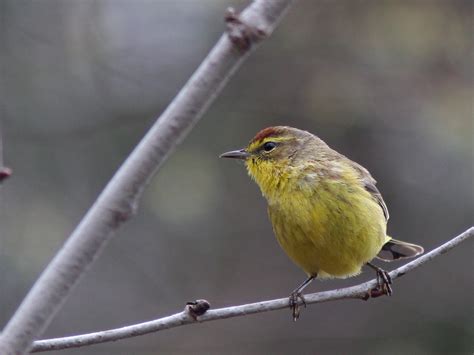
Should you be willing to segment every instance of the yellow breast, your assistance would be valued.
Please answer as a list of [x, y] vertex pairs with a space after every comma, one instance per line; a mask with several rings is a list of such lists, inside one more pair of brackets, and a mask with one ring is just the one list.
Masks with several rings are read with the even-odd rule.
[[316, 173], [312, 176], [298, 172], [296, 168], [282, 172], [268, 171], [262, 174], [262, 165], [257, 171], [249, 171], [259, 185], [269, 204], [268, 208], [269, 214], [277, 240], [289, 257], [309, 275], [317, 275], [321, 278], [328, 277], [347, 277], [359, 273], [363, 265], [375, 257], [387, 240], [386, 233], [386, 224], [381, 207], [354, 177], [345, 173], [343, 179], [332, 179]]

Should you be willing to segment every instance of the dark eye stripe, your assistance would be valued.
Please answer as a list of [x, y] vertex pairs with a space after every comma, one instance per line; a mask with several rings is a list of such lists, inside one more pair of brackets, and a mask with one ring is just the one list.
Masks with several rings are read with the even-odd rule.
[[272, 142], [266, 142], [263, 146], [264, 151], [267, 151], [268, 152], [272, 150], [276, 147], [276, 143]]

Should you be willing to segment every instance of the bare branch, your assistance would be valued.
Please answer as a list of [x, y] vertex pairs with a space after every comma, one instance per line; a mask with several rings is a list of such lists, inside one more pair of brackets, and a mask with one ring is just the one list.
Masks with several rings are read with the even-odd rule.
[[[2, 101], [0, 104], [0, 187], [4, 180], [10, 177], [12, 173], [12, 171], [10, 168], [3, 166], [4, 162], [3, 161], [3, 135], [2, 131], [3, 125], [3, 118], [5, 115], [5, 103]], [[4, 74], [5, 70], [3, 66], [4, 65], [0, 66], [0, 77], [4, 79]], [[5, 97], [5, 96], [2, 91], [2, 86], [0, 86], [0, 97]], [[4, 21], [0, 21], [0, 22], [5, 23]]]
[[12, 173], [11, 169], [7, 167], [4, 167], [0, 166], [0, 183], [4, 182], [2, 181], [10, 177]]
[[[166, 317], [151, 321], [115, 329], [74, 336], [44, 340], [34, 342], [32, 352], [38, 352], [80, 347], [95, 344], [120, 340], [185, 325], [215, 320], [242, 316], [287, 308], [289, 307], [288, 298], [272, 300], [243, 305], [210, 310], [199, 316], [189, 311], [189, 306], [182, 312]], [[305, 302], [309, 304], [348, 299], [360, 299], [367, 300], [370, 292], [376, 284], [376, 280], [372, 280], [356, 286], [329, 291], [305, 295]], [[474, 236], [474, 226], [428, 253], [390, 272], [391, 279], [395, 279], [402, 276], [450, 250], [456, 246]], [[205, 300], [198, 300], [196, 304], [210, 305]]]
[[136, 209], [137, 201], [147, 183], [177, 145], [181, 142], [215, 98], [232, 75], [241, 64], [264, 34], [268, 36], [293, 0], [256, 0], [239, 15], [233, 17], [233, 24], [229, 24], [233, 36], [223, 35], [200, 66], [117, 172], [64, 245], [39, 278], [5, 328], [0, 337], [0, 355], [25, 354], [33, 340], [39, 337], [62, 305], [72, 289], [120, 225], [130, 218]]

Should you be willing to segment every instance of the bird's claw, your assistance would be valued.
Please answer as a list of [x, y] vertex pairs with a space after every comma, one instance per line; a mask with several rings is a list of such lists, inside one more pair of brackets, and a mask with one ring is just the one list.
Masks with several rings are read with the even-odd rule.
[[378, 269], [376, 270], [377, 276], [377, 287], [371, 291], [371, 296], [373, 297], [377, 297], [382, 295], [386, 295], [391, 296], [393, 292], [391, 285], [392, 283], [392, 279], [388, 272], [382, 269]]
[[306, 302], [304, 296], [301, 292], [293, 292], [289, 297], [289, 304], [290, 308], [292, 311], [293, 320], [296, 322], [300, 315], [300, 302], [306, 309]]

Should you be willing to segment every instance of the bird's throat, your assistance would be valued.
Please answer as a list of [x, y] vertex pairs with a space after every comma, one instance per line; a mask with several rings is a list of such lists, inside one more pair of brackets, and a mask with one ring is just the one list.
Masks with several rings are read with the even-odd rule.
[[280, 198], [290, 192], [290, 191], [295, 185], [290, 183], [294, 179], [293, 170], [287, 166], [277, 165], [272, 162], [259, 160], [261, 161], [249, 159], [246, 164], [248, 173], [252, 179], [256, 182], [261, 189], [262, 193], [269, 203], [277, 202]]

